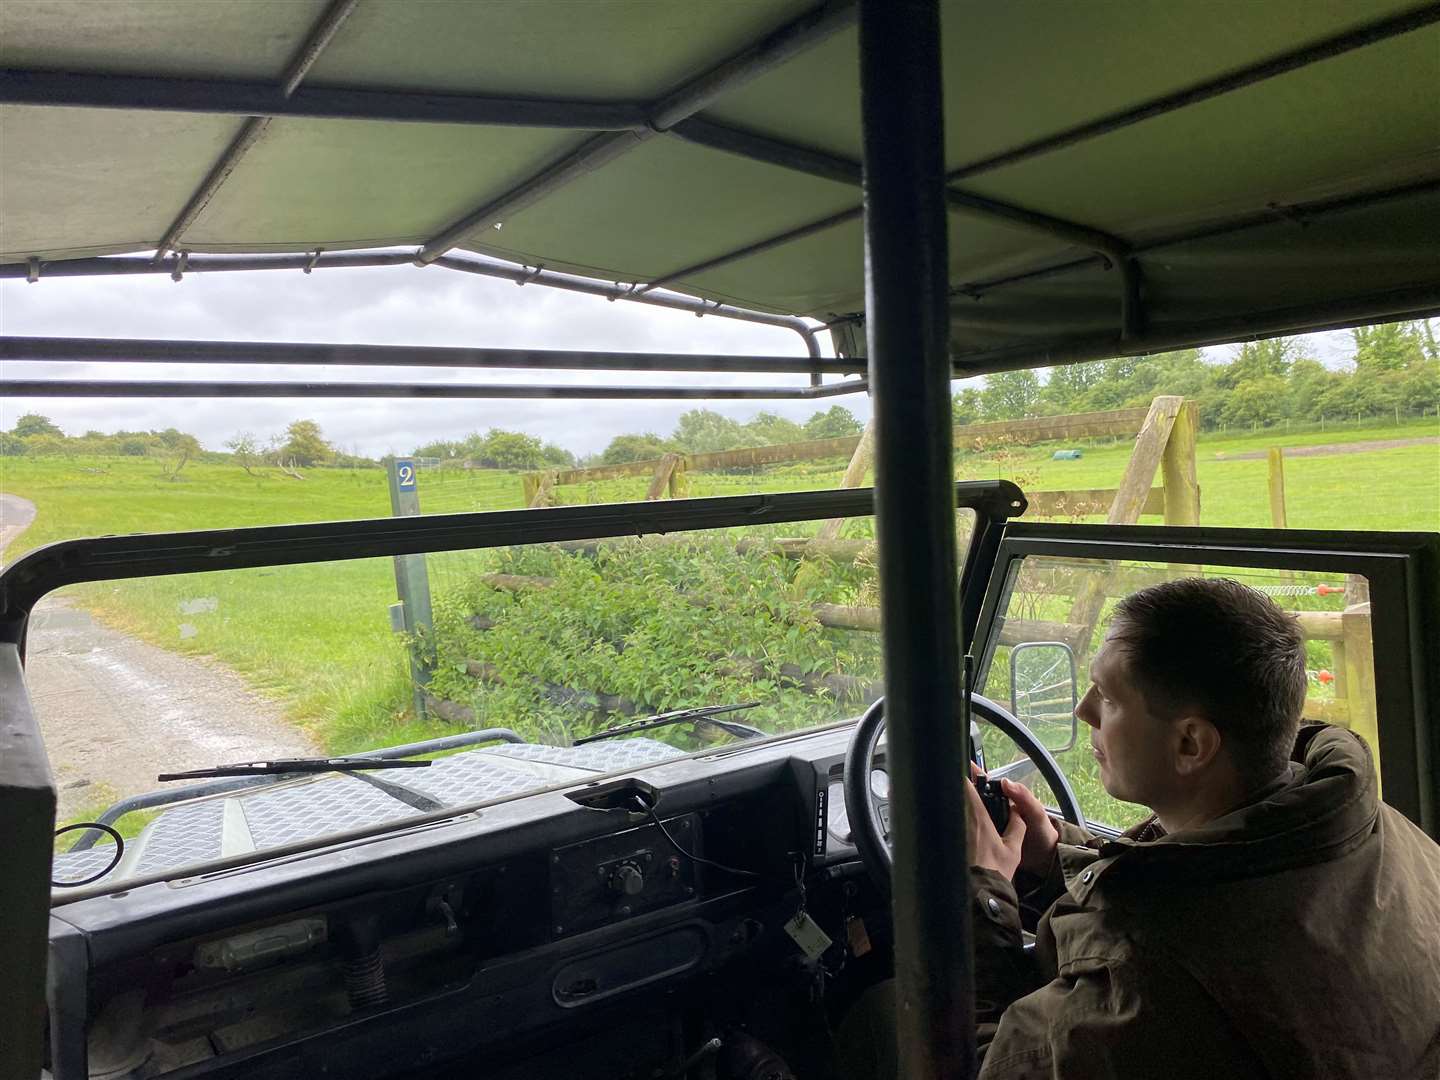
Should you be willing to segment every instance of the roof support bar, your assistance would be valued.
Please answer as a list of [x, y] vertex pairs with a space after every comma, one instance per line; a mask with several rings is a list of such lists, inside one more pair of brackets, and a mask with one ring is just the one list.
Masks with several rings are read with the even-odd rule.
[[752, 356], [426, 346], [122, 339], [27, 336], [0, 336], [0, 361], [234, 364], [285, 364], [339, 366], [455, 367], [476, 369], [517, 368], [544, 370], [658, 371], [697, 373], [738, 373], [864, 375], [866, 368], [864, 360], [779, 356]]
[[[816, 330], [802, 318], [707, 302], [697, 297], [673, 293], [642, 293], [634, 288], [546, 270], [529, 268], [469, 254], [443, 256], [433, 265], [522, 284], [532, 283], [604, 298], [613, 301], [630, 301], [669, 309], [787, 329], [800, 335], [811, 357], [821, 356]], [[317, 269], [413, 265], [414, 252], [358, 251], [296, 254], [187, 256], [185, 273], [297, 269], [307, 272]], [[47, 278], [171, 274], [176, 260], [157, 262], [145, 257], [105, 256], [24, 264], [0, 264], [0, 280], [20, 278]]]
[[[1122, 284], [1122, 332], [1128, 337], [1141, 331], [1140, 272], [1125, 241], [1112, 233], [950, 187], [945, 191], [949, 207], [1006, 222], [1020, 228], [1093, 250], [1118, 270]], [[861, 168], [858, 162], [696, 117], [676, 125], [671, 133], [689, 142], [832, 181], [860, 185]], [[645, 289], [658, 287], [820, 231], [853, 218], [854, 212], [842, 213], [666, 275], [646, 285]]]
[[1080, 143], [1170, 112], [1226, 94], [1305, 67], [1440, 22], [1440, 3], [1431, 2], [1257, 63], [1045, 137], [1001, 153], [982, 158], [948, 172], [947, 179], [955, 181], [1007, 166]]
[[[1215, 237], [1274, 225], [1278, 217], [1287, 217], [1305, 225], [1326, 217], [1406, 198], [1421, 197], [1440, 192], [1440, 178], [1428, 178], [1393, 188], [1356, 192], [1328, 199], [1277, 207], [1272, 204], [1264, 209], [1199, 228], [1159, 236], [1135, 245], [1132, 250], [1137, 255], [1160, 251]], [[966, 283], [952, 291], [952, 295], [963, 295], [978, 299], [989, 293], [1011, 285], [1058, 276], [1096, 266], [1096, 258], [1082, 258], [1047, 265], [980, 282]]]
[[731, 305], [708, 302], [698, 297], [676, 293], [646, 293], [632, 286], [610, 285], [579, 276], [544, 270], [531, 270], [468, 254], [440, 256], [433, 265], [464, 272], [514, 281], [518, 284], [534, 283], [564, 290], [603, 297], [612, 301], [622, 300], [693, 313], [698, 317], [713, 316], [792, 330], [801, 335], [812, 358], [821, 356], [815, 328], [800, 317], [755, 311]]
[[635, 104], [393, 91], [360, 88], [302, 87], [286, 98], [269, 83], [0, 69], [0, 104], [155, 111], [276, 118], [355, 119], [392, 122], [504, 127], [508, 126], [595, 131], [639, 130], [647, 125], [643, 108]]
[[752, 387], [614, 386], [504, 384], [486, 385], [412, 382], [398, 383], [242, 382], [79, 380], [18, 380], [0, 379], [0, 395], [12, 397], [117, 398], [356, 398], [477, 399], [692, 400], [804, 400], [846, 395], [867, 390], [866, 380], [854, 379], [818, 386], [790, 387]]
[[1092, 334], [955, 354], [952, 358], [956, 378], [1027, 368], [1058, 365], [1261, 339], [1294, 333], [1346, 328], [1378, 322], [1427, 318], [1440, 314], [1440, 281], [1427, 286], [1345, 298], [1322, 304], [1275, 309], [1193, 323], [1152, 326], [1142, 337], [1126, 340], [1110, 334]]
[[423, 246], [418, 260], [429, 264], [468, 237], [537, 202], [550, 193], [620, 157], [644, 141], [704, 108], [720, 95], [776, 67], [849, 25], [854, 19], [854, 0], [825, 0], [819, 6], [674, 89], [646, 110], [646, 127], [637, 131], [594, 136], [555, 162], [450, 225]]
[[[1440, 191], [1440, 178], [1428, 178], [1393, 188], [1363, 191], [1308, 203], [1292, 204], [1284, 208], [1285, 214], [1308, 225], [1329, 217], [1395, 200], [1423, 197]], [[1173, 248], [1212, 237], [1274, 225], [1277, 219], [1277, 208], [1268, 207], [1262, 211], [1253, 212], [1197, 229], [1169, 234], [1134, 245], [1133, 252], [1137, 255]], [[1053, 263], [993, 279], [963, 284], [950, 290], [953, 297], [966, 296], [976, 299], [1008, 286], [1059, 276], [1101, 265], [1098, 256], [1089, 256], [1058, 263]], [[833, 328], [862, 320], [862, 314], [856, 313], [829, 320], [824, 327]]]
[[966, 1080], [975, 1074], [975, 1044], [968, 875], [963, 794], [965, 743], [955, 712], [961, 689], [948, 345], [948, 272], [938, 0], [860, 0], [860, 63], [864, 180], [867, 332], [876, 433], [875, 491], [886, 683], [887, 759], [892, 785], [893, 894], [899, 1074], [917, 1080]]
[[[204, 209], [249, 150], [261, 137], [270, 123], [270, 118], [252, 116], [245, 120], [236, 136], [164, 233], [157, 245], [154, 258], [159, 261], [176, 245], [180, 237]], [[305, 76], [357, 5], [358, 0], [333, 0], [288, 65], [281, 79], [278, 92], [283, 100], [291, 97]]]

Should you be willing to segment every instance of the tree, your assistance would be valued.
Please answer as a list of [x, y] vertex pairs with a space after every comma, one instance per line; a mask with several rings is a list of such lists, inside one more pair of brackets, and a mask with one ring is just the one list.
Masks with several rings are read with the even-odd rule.
[[426, 457], [437, 458], [441, 460], [453, 460], [462, 456], [464, 449], [464, 442], [439, 440], [416, 448], [413, 453], [413, 457]]
[[247, 431], [241, 431], [224, 443], [225, 448], [231, 451], [235, 461], [248, 475], [255, 475], [254, 469], [261, 461], [261, 451], [258, 441], [254, 435]]
[[601, 464], [615, 464], [656, 459], [673, 450], [673, 445], [652, 432], [639, 434], [627, 434], [614, 437], [601, 456]]
[[29, 447], [26, 441], [13, 433], [0, 431], [0, 456], [11, 457], [24, 455]]
[[847, 409], [840, 405], [835, 405], [827, 410], [815, 412], [805, 423], [803, 429], [804, 438], [812, 440], [838, 438], [860, 434], [863, 427], [857, 418]]
[[773, 413], [761, 412], [743, 426], [743, 444], [748, 445], [780, 445], [802, 441], [804, 437], [803, 429], [797, 423]]
[[537, 437], [496, 428], [488, 430], [475, 458], [482, 465], [489, 468], [517, 470], [534, 470], [544, 466], [545, 458], [540, 441]]
[[17, 436], [23, 438], [39, 435], [49, 435], [63, 438], [63, 431], [47, 417], [40, 414], [30, 413], [19, 417], [12, 432]]
[[1219, 382], [1225, 388], [1238, 387], [1242, 382], [1269, 377], [1283, 377], [1287, 375], [1294, 362], [1301, 358], [1299, 343], [1293, 339], [1283, 338], [1272, 338], [1256, 341], [1245, 342], [1233, 360], [1220, 371]]
[[1417, 324], [1409, 322], [1397, 322], [1388, 324], [1354, 327], [1351, 332], [1356, 346], [1355, 361], [1357, 372], [1376, 373], [1399, 371], [1424, 358], [1422, 334]]
[[1041, 401], [1047, 412], [1062, 413], [1084, 412], [1090, 410], [1089, 396], [1103, 374], [1103, 366], [1099, 363], [1081, 363], [1056, 367], [1051, 369], [1041, 394]]
[[738, 422], [724, 415], [708, 409], [694, 409], [682, 414], [672, 435], [672, 440], [677, 448], [686, 453], [705, 453], [734, 449], [745, 444], [745, 431]]
[[970, 425], [979, 421], [983, 413], [981, 394], [977, 388], [967, 387], [952, 395], [952, 426], [959, 427]]
[[984, 419], [989, 420], [1017, 419], [1033, 415], [1039, 400], [1040, 386], [1038, 376], [1034, 370], [1024, 369], [1013, 371], [996, 373], [986, 376], [986, 385], [980, 396]]
[[575, 456], [569, 451], [553, 443], [546, 443], [540, 448], [544, 465], [552, 467], [568, 468], [576, 465]]
[[1223, 411], [1223, 418], [1226, 423], [1239, 425], [1272, 423], [1283, 416], [1286, 387], [1285, 379], [1278, 375], [1268, 375], [1245, 380], [1236, 386], [1226, 400]]
[[286, 431], [286, 440], [278, 451], [281, 459], [299, 466], [309, 466], [323, 464], [333, 456], [333, 449], [324, 438], [318, 424], [314, 420], [302, 419], [289, 424]]

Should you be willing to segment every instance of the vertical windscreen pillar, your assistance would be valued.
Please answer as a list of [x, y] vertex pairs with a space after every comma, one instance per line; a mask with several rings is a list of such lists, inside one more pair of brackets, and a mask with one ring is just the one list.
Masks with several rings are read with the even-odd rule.
[[874, 418], [876, 515], [886, 680], [887, 764], [892, 780], [893, 893], [899, 1074], [913, 1080], [971, 1078], [975, 1069], [972, 958], [963, 790], [965, 753], [957, 712], [960, 690], [955, 523], [948, 341], [948, 274], [939, 21], [937, 0], [861, 0], [859, 21], [863, 140], [867, 335]]

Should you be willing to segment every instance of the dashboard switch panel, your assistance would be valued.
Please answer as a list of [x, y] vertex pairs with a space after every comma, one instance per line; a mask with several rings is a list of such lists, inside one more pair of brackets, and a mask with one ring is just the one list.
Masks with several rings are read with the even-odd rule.
[[[554, 850], [551, 857], [552, 928], [556, 937], [583, 932], [689, 899], [695, 893], [695, 870], [692, 860], [675, 847], [656, 825], [648, 825]], [[665, 826], [685, 850], [692, 851], [698, 846], [699, 815], [691, 814], [665, 820]]]

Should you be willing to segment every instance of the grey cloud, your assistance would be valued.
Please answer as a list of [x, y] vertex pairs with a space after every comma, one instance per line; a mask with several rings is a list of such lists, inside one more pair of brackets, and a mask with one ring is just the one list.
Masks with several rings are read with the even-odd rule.
[[[431, 269], [403, 268], [192, 275], [178, 284], [162, 277], [0, 282], [0, 327], [10, 334], [463, 345], [782, 355], [803, 355], [801, 340], [789, 331], [623, 303]], [[244, 400], [36, 399], [0, 402], [0, 426], [8, 428], [22, 412], [42, 411], [71, 434], [93, 429], [181, 427], [216, 449], [241, 429], [268, 436], [299, 416], [315, 419], [336, 446], [368, 454], [411, 450], [417, 444], [495, 427], [523, 430], [582, 454], [603, 448], [614, 435], [639, 430], [671, 431], [682, 412], [702, 405], [741, 419], [765, 409], [800, 421], [832, 402], [582, 402], [555, 400], [397, 401], [297, 399]], [[51, 364], [43, 366], [13, 363], [6, 368], [11, 378], [315, 379], [315, 368], [288, 366], [260, 370], [252, 366]], [[698, 382], [700, 377], [614, 373], [405, 371], [351, 368], [342, 377], [365, 380], [533, 382], [544, 384]], [[705, 385], [797, 384], [801, 377], [721, 376], [704, 376]], [[840, 401], [861, 416], [868, 416], [868, 401], [859, 395]]]

